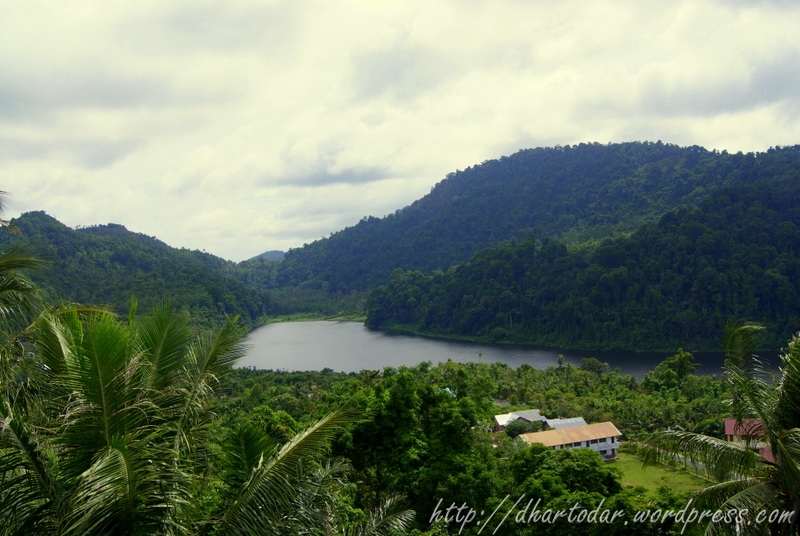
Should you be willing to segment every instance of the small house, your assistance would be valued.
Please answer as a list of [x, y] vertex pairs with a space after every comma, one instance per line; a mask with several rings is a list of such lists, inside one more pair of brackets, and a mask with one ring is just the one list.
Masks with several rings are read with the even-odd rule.
[[516, 420], [521, 420], [525, 422], [542, 422], [547, 421], [545, 417], [541, 415], [538, 409], [530, 409], [528, 410], [520, 411], [497, 415], [494, 416], [494, 428], [495, 432], [503, 431], [508, 424]]
[[599, 423], [573, 426], [523, 434], [518, 437], [529, 444], [539, 443], [556, 450], [562, 449], [587, 448], [598, 452], [604, 460], [615, 459], [620, 445], [619, 440], [622, 433], [610, 422]]
[[763, 422], [759, 419], [743, 419], [737, 422], [737, 419], [731, 418], [724, 419], [725, 437], [727, 441], [752, 450], [763, 456], [767, 460], [773, 463], [774, 459], [770, 447], [762, 440], [763, 432]]

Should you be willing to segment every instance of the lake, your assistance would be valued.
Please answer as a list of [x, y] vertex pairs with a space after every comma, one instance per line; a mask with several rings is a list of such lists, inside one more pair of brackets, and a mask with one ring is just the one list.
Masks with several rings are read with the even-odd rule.
[[[484, 344], [442, 340], [368, 330], [362, 323], [351, 322], [314, 321], [310, 322], [291, 322], [268, 324], [255, 329], [248, 335], [250, 348], [245, 357], [240, 360], [239, 366], [263, 369], [298, 371], [329, 369], [344, 372], [357, 372], [363, 370], [378, 370], [386, 367], [413, 366], [427, 360], [435, 364], [451, 360], [455, 362], [500, 362], [516, 368], [523, 364], [539, 369], [557, 365], [557, 354], [562, 353], [568, 361], [579, 367], [582, 358], [593, 357], [610, 364], [610, 371], [619, 368], [623, 374], [630, 374], [640, 379], [660, 362], [674, 352], [644, 353], [620, 352], [595, 352]], [[697, 353], [694, 360], [702, 365], [695, 371], [699, 374], [720, 374], [724, 358], [722, 353]]]

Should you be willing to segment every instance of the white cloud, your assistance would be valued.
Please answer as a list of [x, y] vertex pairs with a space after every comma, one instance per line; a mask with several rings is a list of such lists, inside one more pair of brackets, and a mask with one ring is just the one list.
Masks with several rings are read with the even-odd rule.
[[735, 151], [798, 143], [800, 10], [795, 3], [778, 1], [581, 2], [457, 1], [370, 2], [315, 0], [218, 2], [178, 0], [120, 3], [79, 0], [72, 2], [7, 2], [0, 6], [0, 188], [12, 194], [7, 215], [42, 209], [70, 226], [115, 222], [183, 248], [202, 249], [238, 261], [267, 250], [294, 248], [358, 222], [365, 215], [384, 216], [422, 196], [449, 172], [535, 145], [654, 140]]

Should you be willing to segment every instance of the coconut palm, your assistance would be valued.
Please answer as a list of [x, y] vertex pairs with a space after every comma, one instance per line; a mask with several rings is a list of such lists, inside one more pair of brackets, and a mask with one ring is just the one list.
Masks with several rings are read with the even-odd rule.
[[[19, 232], [17, 228], [8, 221], [0, 217], [0, 227], [8, 231], [15, 233]], [[6, 200], [9, 196], [8, 192], [0, 191], [0, 214], [4, 214], [6, 207]]]
[[[21, 243], [5, 248], [0, 254], [0, 392], [7, 398], [14, 398], [17, 385], [25, 380], [30, 369], [26, 351], [21, 338], [21, 332], [27, 328], [41, 306], [41, 302], [38, 290], [25, 273], [29, 270], [38, 269], [48, 265], [46, 261], [37, 256], [30, 246]], [[0, 218], [0, 226], [7, 231], [16, 229]], [[4, 192], [0, 192], [0, 214], [2, 213]]]
[[[207, 336], [194, 337], [186, 316], [163, 304], [142, 316], [136, 316], [133, 305], [126, 321], [107, 311], [71, 307], [44, 314], [26, 331], [38, 366], [22, 388], [30, 396], [13, 398], [0, 394], [0, 534], [190, 534], [214, 532], [220, 534], [278, 533], [274, 528], [305, 526], [310, 534], [324, 525], [299, 517], [298, 506], [319, 503], [302, 501], [311, 481], [297, 468], [322, 452], [335, 433], [364, 415], [349, 405], [329, 415], [281, 446], [260, 433], [246, 428], [224, 445], [208, 435], [209, 406], [220, 382], [244, 351], [241, 334], [234, 318]], [[213, 457], [212, 446], [219, 451], [225, 488], [216, 507], [199, 511], [193, 504], [192, 492], [207, 478], [208, 458]], [[378, 534], [407, 526], [411, 513], [387, 511], [383, 517], [372, 518], [359, 526]], [[35, 398], [39, 404], [21, 403]]]
[[187, 527], [180, 508], [189, 499], [187, 491], [191, 478], [191, 464], [212, 387], [243, 353], [240, 332], [232, 320], [212, 335], [193, 339], [186, 318], [165, 305], [142, 317], [123, 322], [110, 312], [72, 308], [42, 315], [26, 333], [34, 345], [39, 366], [38, 375], [25, 385], [37, 395], [40, 405], [18, 404], [4, 396], [0, 413], [0, 473], [4, 485], [0, 494], [0, 515], [6, 522], [2, 530], [7, 533], [182, 533]]
[[347, 406], [323, 419], [285, 444], [277, 445], [264, 432], [249, 425], [244, 425], [232, 439], [223, 462], [228, 489], [236, 492], [232, 500], [226, 501], [226, 510], [215, 520], [221, 533], [242, 534], [278, 534], [340, 536], [391, 536], [404, 534], [414, 517], [414, 512], [401, 508], [402, 496], [391, 495], [363, 519], [353, 519], [348, 517], [354, 510], [343, 500], [342, 493], [346, 485], [345, 476], [350, 467], [344, 460], [317, 459], [317, 455], [336, 429], [359, 419], [359, 413]]
[[[800, 534], [800, 337], [794, 336], [781, 357], [779, 374], [774, 382], [769, 380], [770, 371], [755, 354], [763, 327], [754, 323], [726, 326], [725, 339], [726, 359], [724, 373], [731, 395], [731, 410], [741, 428], [748, 428], [747, 423], [757, 422], [758, 426], [749, 426], [748, 441], [741, 444], [683, 431], [669, 431], [656, 434], [646, 441], [646, 464], [671, 460], [678, 458], [706, 473], [719, 483], [699, 491], [694, 507], [737, 511], [737, 518], [708, 523], [705, 533], [768, 534]], [[756, 523], [759, 512], [767, 515], [766, 522]], [[769, 520], [774, 511], [777, 517]]]

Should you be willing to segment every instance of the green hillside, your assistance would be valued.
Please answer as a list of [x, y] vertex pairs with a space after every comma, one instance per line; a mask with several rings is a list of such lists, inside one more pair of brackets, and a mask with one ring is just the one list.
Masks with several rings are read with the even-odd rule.
[[798, 305], [800, 280], [800, 167], [789, 167], [769, 177], [758, 178], [751, 184], [730, 185], [713, 193], [697, 208], [682, 208], [664, 215], [657, 223], [644, 225], [630, 236], [607, 239], [594, 248], [572, 250], [554, 239], [533, 237], [479, 252], [467, 263], [445, 273], [425, 274], [419, 271], [395, 271], [386, 284], [369, 294], [367, 324], [373, 327], [396, 327], [437, 335], [576, 348], [644, 350], [683, 347], [694, 349], [718, 349], [724, 324], [733, 317], [767, 323], [772, 338], [768, 342], [775, 349], [800, 329]]
[[38, 254], [52, 263], [50, 267], [30, 274], [52, 301], [65, 300], [79, 303], [106, 306], [120, 313], [125, 312], [132, 296], [136, 298], [142, 308], [149, 308], [162, 301], [169, 300], [177, 307], [187, 309], [196, 323], [216, 324], [225, 316], [238, 314], [246, 324], [252, 324], [265, 310], [267, 299], [263, 291], [247, 286], [234, 275], [236, 264], [203, 252], [172, 248], [153, 237], [129, 231], [121, 225], [112, 224], [71, 229], [43, 212], [29, 212], [11, 222], [21, 231], [21, 238], [4, 232], [0, 239], [4, 241], [27, 240], [35, 247]]
[[529, 149], [452, 173], [434, 187], [428, 195], [384, 218], [367, 217], [356, 225], [289, 252], [280, 267], [277, 279], [281, 285], [309, 285], [336, 291], [371, 288], [384, 282], [393, 269], [444, 270], [467, 261], [474, 252], [534, 233], [539, 238], [552, 237], [574, 244], [630, 232], [680, 206], [696, 206], [719, 187], [748, 183], [784, 172], [800, 164], [800, 155], [793, 149], [772, 150], [761, 154], [733, 154], [665, 144], [636, 142], [604, 145], [597, 144]]

